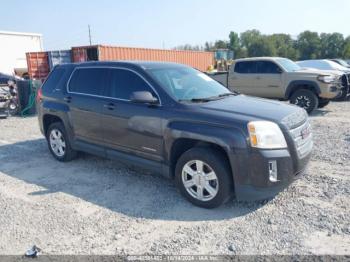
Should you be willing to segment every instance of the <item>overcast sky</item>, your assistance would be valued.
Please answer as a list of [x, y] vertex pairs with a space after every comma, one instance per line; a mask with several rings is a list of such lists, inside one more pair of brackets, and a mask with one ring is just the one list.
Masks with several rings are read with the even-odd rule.
[[257, 29], [266, 34], [275, 33], [288, 33], [295, 37], [300, 31], [311, 30], [319, 32], [340, 32], [347, 36], [350, 35], [350, 0], [222, 0], [218, 1], [196, 0], [104, 0], [59, 0], [55, 1], [33, 0], [29, 1], [17, 0], [1, 0], [1, 9], [0, 30], [42, 33], [44, 40], [44, 48], [48, 50], [63, 49], [88, 44], [88, 24], [91, 25], [93, 43], [140, 47], [169, 48], [187, 43], [192, 44], [202, 44], [206, 41], [214, 41], [218, 39], [227, 39], [230, 31], [242, 32], [249, 29]]

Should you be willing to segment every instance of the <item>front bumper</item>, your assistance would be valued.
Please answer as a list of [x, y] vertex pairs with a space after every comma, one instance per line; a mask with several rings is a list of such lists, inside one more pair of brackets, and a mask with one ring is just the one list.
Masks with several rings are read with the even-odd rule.
[[[233, 172], [236, 198], [239, 200], [260, 200], [270, 198], [275, 195], [298, 178], [302, 176], [306, 168], [311, 156], [313, 145], [313, 141], [310, 123], [307, 119], [303, 124], [295, 126], [291, 126], [291, 128], [284, 131], [285, 137], [288, 145], [287, 149], [266, 150], [251, 148], [246, 151], [245, 154], [233, 154], [235, 161], [230, 160]], [[271, 179], [271, 172], [276, 175], [275, 179]], [[273, 166], [277, 168], [270, 168]]]
[[341, 84], [337, 83], [333, 84], [323, 84], [325, 85], [321, 87], [322, 91], [319, 95], [319, 97], [326, 99], [332, 99], [338, 96], [341, 92], [341, 90], [343, 87]]
[[[251, 201], [260, 200], [271, 198], [290, 185], [294, 181], [303, 175], [311, 156], [311, 152], [306, 155], [301, 159], [293, 160], [292, 156], [286, 148], [282, 150], [264, 150], [254, 153], [250, 162], [250, 168], [247, 170], [249, 179], [246, 179], [245, 183], [235, 183], [235, 193], [237, 200]], [[276, 161], [277, 165], [277, 182], [272, 182], [269, 177], [269, 161]]]

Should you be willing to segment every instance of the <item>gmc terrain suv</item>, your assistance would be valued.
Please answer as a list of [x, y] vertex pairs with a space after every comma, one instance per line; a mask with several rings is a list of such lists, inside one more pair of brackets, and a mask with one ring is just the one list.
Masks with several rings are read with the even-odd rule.
[[303, 69], [294, 62], [286, 58], [270, 57], [261, 57], [257, 58], [253, 58], [237, 59], [230, 68], [225, 85], [231, 90], [237, 91], [243, 94], [260, 97], [284, 100], [288, 100], [292, 103], [304, 108], [309, 113], [318, 108], [326, 106], [330, 100], [338, 96], [343, 88], [342, 83], [342, 73], [331, 73], [320, 70], [309, 70]]
[[303, 173], [311, 154], [313, 143], [309, 120], [304, 109], [274, 101], [249, 97], [228, 91], [225, 87], [202, 73], [189, 67], [172, 63], [138, 62], [93, 62], [89, 63], [59, 65], [54, 68], [38, 93], [38, 108], [40, 128], [47, 140], [52, 155], [59, 161], [68, 161], [76, 157], [78, 150], [119, 160], [130, 165], [161, 173], [174, 179], [181, 193], [194, 204], [206, 208], [217, 207], [234, 195], [241, 200], [267, 199], [275, 195]]

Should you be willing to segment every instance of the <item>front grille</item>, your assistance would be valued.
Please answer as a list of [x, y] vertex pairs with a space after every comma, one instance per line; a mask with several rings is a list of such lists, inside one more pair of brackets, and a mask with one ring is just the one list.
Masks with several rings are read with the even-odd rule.
[[311, 127], [309, 120], [306, 121], [306, 122], [298, 127], [289, 130], [290, 133], [294, 142], [298, 156], [301, 160], [303, 158], [311, 152], [313, 145], [313, 137]]

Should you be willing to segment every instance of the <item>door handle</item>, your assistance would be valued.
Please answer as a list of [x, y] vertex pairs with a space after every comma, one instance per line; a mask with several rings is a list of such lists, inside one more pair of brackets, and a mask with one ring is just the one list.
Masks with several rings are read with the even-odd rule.
[[69, 95], [68, 97], [64, 97], [64, 101], [67, 101], [65, 102], [70, 103], [72, 99]]
[[262, 78], [258, 76], [257, 75], [256, 79], [259, 80]]
[[115, 107], [114, 103], [107, 103], [109, 104], [104, 104], [104, 106], [103, 107], [109, 110], [114, 110], [115, 108]]

